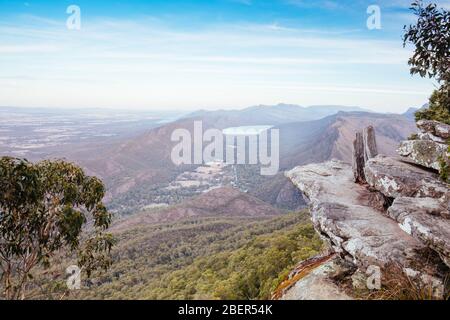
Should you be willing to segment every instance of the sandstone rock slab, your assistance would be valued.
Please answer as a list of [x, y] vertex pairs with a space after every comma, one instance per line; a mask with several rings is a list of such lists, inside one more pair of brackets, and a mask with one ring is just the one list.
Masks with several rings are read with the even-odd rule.
[[366, 181], [370, 186], [379, 191], [388, 197], [395, 198], [402, 196], [409, 197], [423, 197], [440, 198], [449, 193], [450, 189], [449, 184], [440, 181], [437, 174], [433, 172], [425, 170], [412, 164], [406, 163], [400, 159], [390, 157], [378, 156], [371, 159], [366, 163], [365, 172]]
[[445, 262], [447, 266], [450, 266], [450, 220], [443, 218], [449, 215], [448, 209], [440, 199], [424, 198], [417, 198], [399, 197], [394, 200], [393, 204], [388, 210], [389, 216], [398, 222], [402, 230], [416, 238], [439, 253], [441, 259]]
[[418, 137], [419, 140], [429, 140], [434, 141], [440, 143], [446, 143], [447, 141], [447, 139], [445, 139], [432, 135], [434, 134], [429, 133], [425, 133], [419, 132]]
[[[380, 212], [366, 205], [362, 199], [368, 198], [369, 191], [363, 186], [354, 183], [352, 170], [350, 165], [339, 161], [332, 161], [322, 164], [313, 164], [295, 168], [285, 174], [294, 184], [300, 188], [310, 201], [312, 220], [318, 232], [329, 240], [335, 250], [351, 256], [358, 267], [366, 268], [370, 265], [376, 265], [383, 267], [390, 263], [395, 262], [407, 267], [411, 265], [411, 261], [420, 261], [424, 259], [419, 253], [426, 245], [404, 232], [397, 223]], [[432, 269], [434, 266], [427, 266], [427, 261], [423, 261], [422, 265]]]
[[424, 133], [429, 133], [440, 138], [446, 139], [450, 139], [450, 125], [445, 124], [437, 121], [431, 120], [419, 120], [417, 123], [417, 127]]
[[280, 300], [353, 300], [345, 291], [332, 281], [331, 276], [337, 272], [340, 272], [339, 256], [333, 259], [325, 262], [314, 269], [307, 274], [298, 281], [284, 293]]
[[422, 166], [436, 170], [440, 171], [440, 159], [447, 159], [447, 145], [430, 140], [409, 140], [401, 142], [398, 151], [399, 155], [412, 162], [418, 164]]

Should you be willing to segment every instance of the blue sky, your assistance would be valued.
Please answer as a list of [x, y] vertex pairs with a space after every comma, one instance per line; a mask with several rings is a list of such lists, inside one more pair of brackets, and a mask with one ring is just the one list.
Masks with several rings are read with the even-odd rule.
[[[408, 10], [409, 0], [351, 1], [320, 0], [316, 1], [296, 0], [261, 1], [257, 0], [163, 1], [10, 1], [0, 0], [0, 105], [17, 106], [68, 108], [87, 107], [184, 110], [195, 109], [241, 108], [258, 104], [293, 103], [303, 105], [330, 104], [357, 105], [384, 112], [401, 112], [412, 106], [419, 106], [425, 103], [435, 84], [430, 80], [410, 76], [407, 61], [412, 48], [403, 48], [401, 38], [403, 25], [413, 22], [414, 18]], [[73, 3], [81, 8], [81, 30], [68, 30], [66, 8]], [[366, 26], [368, 5], [377, 4], [381, 10], [381, 30], [369, 30]], [[441, 1], [441, 5], [448, 9], [450, 1]]]

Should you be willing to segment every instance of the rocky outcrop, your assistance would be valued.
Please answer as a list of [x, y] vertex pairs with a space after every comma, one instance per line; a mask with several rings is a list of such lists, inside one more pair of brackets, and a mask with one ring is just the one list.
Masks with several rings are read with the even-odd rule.
[[426, 198], [417, 198], [399, 197], [394, 201], [392, 206], [388, 209], [388, 213], [391, 218], [398, 222], [402, 230], [419, 240], [438, 252], [444, 262], [450, 267], [450, 220], [446, 219], [449, 214], [448, 209], [443, 202], [438, 199]]
[[445, 159], [448, 155], [447, 154], [447, 150], [448, 146], [446, 144], [440, 143], [430, 140], [408, 140], [401, 143], [399, 147], [398, 152], [400, 156], [404, 157], [404, 160], [408, 161], [408, 160], [419, 165], [439, 171], [441, 167], [440, 163], [441, 159]]
[[277, 290], [272, 298], [284, 300], [349, 300], [353, 299], [333, 280], [343, 275], [352, 271], [353, 267], [335, 255], [327, 257], [317, 257], [301, 262], [290, 274], [287, 280], [284, 281]]
[[296, 168], [285, 174], [303, 191], [310, 201], [312, 220], [317, 231], [327, 239], [335, 251], [349, 255], [355, 264], [363, 268], [372, 265], [384, 266], [395, 261], [409, 267], [411, 261], [419, 261], [423, 258], [414, 252], [420, 252], [425, 246], [402, 230], [396, 222], [374, 209], [366, 205], [364, 199], [368, 198], [370, 192], [363, 186], [353, 182], [351, 166], [339, 161], [332, 161], [322, 164], [314, 164]]
[[423, 197], [440, 198], [449, 192], [449, 185], [441, 181], [436, 173], [425, 170], [417, 166], [404, 162], [399, 159], [390, 157], [378, 156], [368, 161], [364, 171], [367, 182], [370, 186], [384, 194], [386, 197], [395, 198], [400, 196], [413, 197]]
[[[430, 151], [432, 146], [441, 151], [443, 149], [433, 140], [410, 142], [404, 142], [400, 148], [402, 154], [405, 158], [379, 156], [366, 156], [366, 142], [376, 146], [375, 138], [370, 142], [363, 138], [366, 133], [358, 133], [354, 145], [354, 153], [353, 165], [334, 160], [325, 163], [302, 166], [286, 172], [286, 176], [305, 194], [309, 201], [313, 223], [319, 234], [328, 241], [333, 251], [339, 254], [342, 259], [351, 260], [357, 269], [354, 275], [363, 273], [368, 267], [377, 266], [384, 270], [388, 270], [393, 266], [399, 266], [405, 276], [433, 289], [434, 296], [442, 297], [444, 293], [444, 279], [449, 276], [450, 258], [450, 185], [440, 180], [437, 172], [426, 167], [434, 169], [433, 164], [437, 156]], [[447, 128], [434, 122], [422, 122], [419, 127], [436, 137], [444, 139], [447, 134]], [[298, 287], [305, 288], [308, 284], [308, 280], [302, 280]], [[414, 163], [405, 162], [406, 157], [414, 159]], [[320, 278], [324, 275], [319, 271], [316, 277]], [[364, 167], [361, 173], [361, 163]]]
[[399, 155], [406, 161], [414, 163], [437, 171], [443, 171], [442, 163], [443, 161], [450, 165], [450, 154], [448, 150], [448, 143], [450, 139], [450, 125], [430, 120], [419, 120], [417, 124], [420, 131], [418, 135], [417, 134], [418, 139], [405, 141], [402, 142], [398, 150]]
[[422, 133], [431, 135], [438, 138], [445, 139], [445, 140], [450, 139], [450, 125], [445, 124], [437, 121], [429, 120], [421, 120], [417, 122], [417, 126]]
[[428, 141], [432, 141], [440, 143], [446, 143], [446, 139], [441, 138], [433, 135], [434, 134], [420, 132], [417, 134], [417, 138], [420, 140]]
[[[402, 230], [414, 237], [438, 253], [445, 264], [450, 267], [450, 230], [449, 211], [450, 185], [442, 181], [436, 171], [440, 170], [442, 159], [448, 159], [448, 144], [435, 142], [440, 139], [448, 139], [450, 135], [450, 126], [436, 121], [421, 120], [417, 124], [422, 133], [433, 139], [423, 140], [411, 140], [402, 142], [398, 150], [402, 158], [398, 159], [379, 156], [368, 161], [364, 170], [367, 183], [387, 197], [395, 199], [387, 211], [388, 216], [398, 222]], [[424, 167], [436, 170], [426, 170]]]

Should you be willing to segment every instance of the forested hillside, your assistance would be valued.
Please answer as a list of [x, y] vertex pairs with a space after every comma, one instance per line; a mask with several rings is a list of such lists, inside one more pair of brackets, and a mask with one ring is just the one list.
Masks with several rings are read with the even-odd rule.
[[[95, 274], [91, 280], [83, 279], [83, 289], [79, 291], [67, 291], [61, 276], [69, 260], [64, 259], [42, 277], [42, 287], [35, 290], [35, 295], [42, 298], [93, 299], [173, 299], [177, 298], [196, 299], [257, 299], [268, 298], [271, 292], [282, 280], [296, 263], [321, 251], [322, 243], [309, 220], [307, 211], [278, 216], [255, 217], [193, 218], [171, 223], [145, 225], [121, 231], [115, 234], [118, 242], [112, 253], [114, 262], [108, 272]], [[45, 280], [50, 274], [57, 280], [61, 279], [59, 286], [54, 281], [50, 287]]]

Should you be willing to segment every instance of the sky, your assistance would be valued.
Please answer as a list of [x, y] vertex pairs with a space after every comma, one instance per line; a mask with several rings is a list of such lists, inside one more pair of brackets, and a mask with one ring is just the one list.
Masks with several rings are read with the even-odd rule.
[[[415, 19], [409, 10], [410, 0], [316, 0], [233, 0], [183, 1], [179, 0], [149, 1], [136, 0], [118, 1], [88, 1], [82, 0], [60, 1], [18, 1], [0, 0], [0, 106], [70, 108], [108, 108], [154, 110], [235, 109], [262, 104], [337, 105], [361, 106], [380, 112], [402, 112], [409, 108], [424, 105], [436, 84], [432, 80], [410, 75], [407, 63], [413, 49], [402, 45], [403, 25], [414, 23]], [[366, 24], [372, 13], [367, 11], [370, 4], [379, 6], [381, 14], [381, 29], [369, 29]], [[72, 15], [66, 11], [71, 4], [80, 7], [80, 29], [69, 29], [66, 22]], [[450, 9], [450, 0], [438, 4]]]

